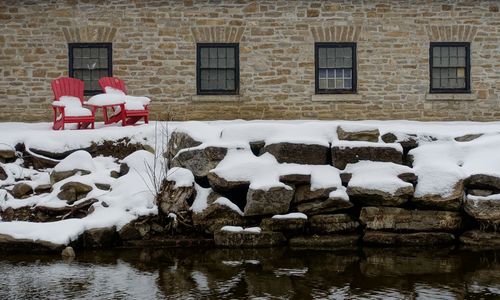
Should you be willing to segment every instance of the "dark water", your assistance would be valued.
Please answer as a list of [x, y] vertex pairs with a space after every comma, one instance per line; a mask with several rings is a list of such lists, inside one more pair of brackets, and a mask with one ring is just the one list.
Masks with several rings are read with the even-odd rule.
[[73, 262], [63, 261], [59, 256], [33, 255], [2, 255], [0, 262], [0, 299], [149, 299], [250, 298], [273, 299], [283, 298], [304, 299], [318, 298], [329, 299], [500, 299], [500, 251], [482, 251], [443, 249], [422, 250], [410, 249], [365, 249], [345, 251], [327, 251], [295, 250], [284, 248], [255, 250], [213, 249], [196, 249], [126, 250], [77, 253], [77, 258]]

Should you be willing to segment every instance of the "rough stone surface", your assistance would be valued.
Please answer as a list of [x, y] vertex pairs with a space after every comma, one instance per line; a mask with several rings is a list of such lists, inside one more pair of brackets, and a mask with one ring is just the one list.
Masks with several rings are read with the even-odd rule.
[[460, 208], [464, 192], [464, 184], [462, 180], [460, 180], [454, 185], [452, 193], [446, 196], [430, 194], [427, 195], [417, 196], [411, 199], [411, 202], [415, 204], [416, 206], [424, 208], [446, 210], [459, 210]]
[[471, 246], [478, 246], [488, 248], [488, 247], [495, 248], [500, 248], [500, 233], [496, 232], [486, 232], [478, 230], [473, 230], [463, 233], [460, 237], [460, 242], [466, 245]]
[[336, 188], [335, 187], [329, 188], [324, 188], [312, 190], [310, 185], [298, 185], [300, 186], [296, 186], [296, 189], [293, 200], [293, 203], [301, 203], [319, 199], [324, 199], [328, 198], [330, 193], [336, 190]]
[[266, 152], [272, 154], [276, 158], [278, 162], [283, 163], [293, 163], [302, 164], [319, 165], [326, 164], [328, 160], [329, 150], [328, 146], [313, 144], [306, 144], [282, 142], [283, 143], [277, 143], [265, 145], [261, 150], [261, 154], [266, 153]]
[[119, 237], [122, 241], [135, 240], [139, 240], [143, 236], [136, 227], [134, 223], [136, 222], [130, 222], [123, 226], [118, 232]]
[[42, 184], [37, 186], [34, 191], [36, 194], [49, 193], [52, 191], [52, 185], [50, 184]]
[[362, 187], [357, 187], [347, 186], [347, 192], [351, 201], [359, 204], [362, 206], [398, 206], [403, 204], [407, 202], [412, 196], [414, 192], [413, 186], [408, 186], [399, 188], [392, 194], [384, 191], [364, 188]]
[[86, 230], [83, 234], [83, 243], [85, 248], [101, 248], [110, 247], [116, 244], [117, 240], [117, 235], [115, 226], [108, 228], [97, 228]]
[[288, 212], [294, 193], [294, 190], [290, 188], [278, 187], [273, 187], [266, 191], [257, 189], [255, 190], [250, 188], [247, 194], [247, 201], [246, 205], [244, 209], [244, 215], [247, 216], [279, 214], [283, 214]]
[[6, 172], [2, 166], [0, 164], [0, 180], [4, 180], [8, 178], [8, 176]]
[[457, 212], [445, 211], [418, 210], [414, 210], [392, 207], [362, 207], [360, 215], [360, 221], [364, 224], [366, 224], [367, 229], [376, 230], [388, 230], [423, 231], [454, 231], [460, 229], [462, 221], [461, 215]]
[[209, 172], [207, 176], [210, 185], [214, 191], [221, 192], [229, 192], [235, 190], [246, 189], [250, 185], [250, 181], [231, 181], [219, 176], [217, 173], [213, 172]]
[[443, 244], [450, 244], [455, 241], [455, 237], [453, 234], [445, 232], [427, 232], [405, 233], [400, 233], [377, 231], [366, 231], [363, 237], [363, 242], [369, 244], [383, 245], [404, 246], [434, 245]]
[[495, 176], [488, 175], [482, 174], [476, 174], [469, 176], [465, 181], [465, 186], [470, 189], [488, 189], [496, 192], [500, 192], [500, 178]]
[[309, 228], [312, 233], [325, 234], [345, 232], [353, 231], [357, 229], [360, 223], [350, 215], [346, 214], [333, 214], [331, 215], [317, 215], [310, 217], [309, 222]]
[[193, 172], [194, 176], [198, 178], [203, 178], [207, 176], [210, 170], [214, 169], [225, 156], [227, 152], [227, 148], [219, 147], [207, 147], [202, 149], [189, 149], [185, 151], [181, 151], [172, 161], [172, 167], [182, 167], [188, 169]]
[[61, 186], [61, 190], [58, 194], [57, 197], [62, 200], [65, 200], [70, 204], [85, 197], [92, 189], [92, 187], [88, 185], [84, 184], [80, 182], [68, 182]]
[[366, 160], [387, 162], [391, 162], [399, 164], [402, 164], [402, 153], [396, 149], [391, 147], [381, 147], [359, 146], [332, 146], [332, 158], [333, 166], [340, 169], [344, 169], [348, 163], [356, 163], [362, 160]]
[[31, 186], [25, 183], [19, 183], [15, 185], [14, 186], [11, 192], [12, 194], [15, 198], [23, 198], [23, 197], [33, 193], [33, 190]]
[[468, 142], [476, 139], [484, 135], [482, 134], [468, 134], [459, 137], [455, 137], [455, 141], [460, 142]]
[[307, 222], [307, 219], [299, 218], [280, 219], [274, 218], [264, 218], [261, 222], [260, 227], [265, 231], [275, 231], [289, 233], [299, 233], [304, 231], [305, 226]]
[[209, 233], [213, 233], [218, 230], [224, 226], [243, 226], [246, 222], [244, 218], [237, 212], [233, 210], [227, 206], [218, 204], [219, 203], [213, 203], [200, 213], [193, 213], [192, 217], [193, 223], [196, 227]]
[[485, 199], [477, 200], [473, 200], [467, 197], [464, 204], [464, 209], [466, 213], [481, 223], [487, 225], [496, 225], [500, 224], [500, 200], [491, 200]]
[[280, 176], [279, 180], [284, 183], [289, 184], [300, 185], [304, 185], [309, 184], [311, 179], [311, 175], [309, 174], [286, 174]]
[[330, 235], [323, 235], [303, 236], [291, 238], [289, 241], [289, 245], [293, 247], [306, 248], [350, 248], [355, 248], [359, 240], [359, 235], [353, 234], [345, 235], [335, 234]]
[[71, 170], [69, 171], [65, 171], [57, 172], [55, 171], [51, 172], [50, 176], [50, 180], [52, 184], [53, 184], [60, 181], [70, 177], [74, 175], [79, 172], [83, 175], [90, 174], [90, 172], [85, 170]]
[[46, 241], [41, 240], [21, 239], [16, 239], [11, 236], [3, 234], [0, 234], [0, 250], [6, 251], [10, 251], [18, 253], [39, 252], [60, 252], [65, 246], [61, 244], [56, 244]]
[[165, 156], [170, 162], [174, 156], [182, 149], [194, 147], [201, 145], [201, 142], [195, 140], [188, 134], [183, 132], [175, 131], [171, 133], [168, 143], [167, 151]]
[[361, 129], [357, 131], [351, 131], [347, 130], [341, 126], [338, 126], [337, 131], [337, 135], [339, 140], [359, 141], [378, 142], [380, 133], [378, 129], [371, 129], [373, 128], [362, 130], [364, 129]]
[[16, 154], [15, 150], [0, 150], [0, 162], [4, 163], [7, 162], [11, 162], [15, 160], [16, 158]]
[[283, 244], [286, 242], [286, 238], [282, 233], [278, 232], [263, 231], [259, 233], [243, 232], [233, 232], [219, 230], [215, 232], [214, 237], [215, 244], [218, 246], [233, 247], [265, 247], [278, 246]]
[[353, 207], [353, 203], [342, 198], [336, 197], [330, 197], [325, 199], [320, 199], [308, 202], [305, 202], [297, 205], [297, 210], [308, 215], [313, 215], [317, 214], [334, 212], [347, 209]]
[[190, 199], [194, 192], [194, 186], [184, 187], [175, 187], [176, 182], [165, 180], [162, 185], [160, 194], [157, 197], [157, 204], [164, 215], [168, 215], [169, 213], [173, 213], [177, 214], [181, 212], [187, 212], [189, 209], [188, 199]]

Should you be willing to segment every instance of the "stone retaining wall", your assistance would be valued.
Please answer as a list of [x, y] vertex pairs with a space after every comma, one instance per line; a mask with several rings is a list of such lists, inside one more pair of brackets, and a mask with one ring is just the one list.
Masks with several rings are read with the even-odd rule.
[[[408, 1], [402, 0], [380, 1], [345, 1], [341, 3], [324, 1], [219, 1], [215, 4], [204, 1], [132, 1], [124, 0], [102, 1], [24, 1], [4, 0], [0, 5], [0, 120], [25, 121], [50, 120], [51, 80], [68, 74], [68, 42], [113, 42], [113, 74], [125, 80], [131, 94], [152, 96], [152, 117], [164, 119], [169, 115], [176, 120], [201, 119], [305, 119], [309, 118], [332, 119], [495, 120], [499, 115], [500, 24], [499, 5], [497, 1]], [[240, 94], [236, 96], [196, 96], [196, 42], [235, 42], [240, 44]], [[353, 95], [314, 95], [314, 42], [356, 42], [358, 63], [358, 93]], [[429, 42], [458, 41], [471, 42], [472, 64], [472, 93], [461, 95], [429, 95]]]

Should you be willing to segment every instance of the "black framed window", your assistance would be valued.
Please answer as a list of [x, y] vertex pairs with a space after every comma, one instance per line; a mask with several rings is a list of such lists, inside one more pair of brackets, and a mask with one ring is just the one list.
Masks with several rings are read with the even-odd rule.
[[430, 44], [430, 92], [433, 93], [465, 93], [470, 92], [470, 43], [449, 43], [434, 42]]
[[112, 43], [69, 43], [69, 76], [83, 80], [85, 84], [85, 95], [94, 95], [102, 92], [98, 84], [98, 80], [102, 77], [112, 77]]
[[356, 43], [315, 43], [315, 90], [317, 94], [340, 93], [352, 93], [356, 92], [357, 79], [356, 60]]
[[197, 44], [197, 94], [202, 95], [235, 94], [239, 93], [239, 44]]

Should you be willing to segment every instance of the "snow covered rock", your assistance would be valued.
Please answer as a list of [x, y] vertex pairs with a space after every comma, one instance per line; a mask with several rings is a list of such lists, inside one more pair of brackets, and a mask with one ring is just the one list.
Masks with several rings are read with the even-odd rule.
[[403, 204], [409, 200], [413, 195], [414, 191], [413, 185], [401, 179], [401, 177], [411, 180], [415, 178], [412, 169], [406, 166], [396, 164], [388, 162], [382, 162], [362, 161], [354, 164], [348, 164], [345, 169], [345, 172], [351, 174], [351, 178], [348, 183], [347, 192], [351, 201], [356, 202], [363, 206], [398, 206]]
[[0, 162], [3, 163], [11, 162], [15, 160], [16, 160], [16, 154], [15, 150], [0, 150]]
[[242, 226], [246, 224], [246, 221], [243, 217], [241, 211], [235, 210], [235, 207], [230, 207], [230, 206], [214, 202], [201, 212], [192, 214], [193, 224], [197, 227], [209, 233], [213, 233], [218, 230], [224, 226], [232, 225], [233, 226]]
[[37, 239], [23, 239], [15, 238], [9, 235], [4, 234], [0, 234], [0, 250], [18, 252], [16, 253], [31, 252], [60, 252], [66, 246], [63, 244], [59, 244]]
[[490, 190], [496, 193], [500, 191], [500, 177], [486, 174], [472, 174], [466, 179], [465, 180], [465, 186], [469, 189], [479, 189]]
[[280, 232], [262, 231], [252, 231], [241, 229], [243, 230], [222, 230], [222, 229], [215, 232], [214, 237], [215, 244], [218, 246], [231, 247], [269, 247], [281, 245], [285, 243], [286, 239], [284, 235]]
[[262, 219], [260, 227], [264, 230], [269, 231], [277, 231], [286, 233], [290, 234], [303, 232], [307, 222], [307, 216], [303, 214], [299, 213], [292, 213], [284, 215], [276, 215], [270, 218], [266, 218]]
[[392, 162], [398, 164], [402, 164], [403, 152], [401, 145], [397, 144], [390, 144], [354, 141], [337, 141], [332, 144], [331, 153], [333, 166], [339, 169], [344, 169], [347, 164], [352, 163], [356, 163], [362, 160], [378, 161], [387, 162]]
[[247, 189], [250, 184], [250, 180], [236, 180], [226, 179], [221, 175], [219, 175], [215, 172], [209, 172], [207, 176], [207, 178], [210, 184], [214, 191], [221, 192], [228, 192], [232, 191], [237, 190]]
[[282, 187], [272, 187], [266, 190], [262, 189], [257, 189], [249, 188], [247, 195], [247, 202], [244, 211], [244, 215], [247, 216], [266, 215], [287, 213], [294, 194], [294, 190], [291, 187], [286, 186]]
[[296, 187], [296, 190], [294, 195], [293, 202], [298, 204], [300, 203], [307, 202], [319, 199], [325, 199], [329, 197], [329, 194], [337, 189], [336, 187], [321, 188], [315, 189], [313, 189], [312, 191], [310, 183], [306, 185], [300, 185]]
[[172, 160], [171, 167], [182, 167], [190, 170], [194, 174], [196, 178], [204, 178], [208, 175], [209, 171], [213, 169], [223, 160], [227, 153], [228, 149], [224, 147], [214, 147], [210, 146], [205, 148], [192, 148], [181, 150]]
[[331, 234], [329, 235], [322, 235], [304, 236], [294, 237], [289, 240], [289, 245], [293, 247], [311, 249], [319, 248], [336, 249], [350, 249], [355, 248], [360, 238], [358, 234], [348, 234], [344, 235], [338, 234]]
[[92, 157], [87, 151], [80, 150], [72, 153], [62, 160], [55, 166], [53, 171], [50, 175], [50, 179], [52, 184], [72, 176], [79, 172], [84, 175], [95, 171], [96, 167]]
[[311, 217], [309, 221], [309, 225], [310, 231], [314, 233], [325, 234], [345, 232], [350, 232], [356, 230], [359, 226], [359, 222], [350, 215], [346, 214], [332, 214], [330, 215], [315, 215]]
[[468, 195], [466, 198], [464, 205], [464, 209], [466, 213], [478, 221], [482, 224], [489, 225], [495, 225], [495, 226], [500, 224], [500, 194], [494, 194], [489, 196], [484, 197], [480, 196]]
[[62, 200], [66, 200], [68, 204], [71, 204], [78, 200], [85, 198], [90, 191], [92, 191], [92, 187], [86, 184], [79, 182], [68, 182], [61, 186], [60, 191], [57, 195], [58, 198]]
[[14, 197], [19, 199], [24, 198], [33, 193], [33, 188], [29, 185], [25, 183], [17, 183], [13, 188], [11, 192]]
[[376, 230], [392, 230], [397, 231], [401, 230], [408, 231], [453, 231], [461, 228], [462, 220], [460, 213], [456, 212], [446, 211], [414, 210], [392, 207], [362, 207], [360, 215], [360, 221], [365, 224], [367, 229]]
[[327, 163], [329, 152], [329, 146], [318, 144], [305, 144], [299, 143], [279, 142], [281, 143], [266, 144], [261, 150], [261, 154], [266, 153], [266, 152], [272, 154], [279, 163], [291, 163], [311, 165], [322, 165]]
[[310, 184], [311, 180], [311, 174], [310, 174], [309, 174], [289, 173], [291, 174], [286, 174], [280, 175], [279, 180], [279, 181], [284, 183], [287, 184], [301, 185]]
[[472, 141], [484, 135], [482, 134], [467, 134], [462, 136], [456, 137], [454, 139], [455, 141], [460, 142], [467, 142]]
[[182, 168], [171, 168], [166, 175], [166, 180], [164, 180], [161, 186], [159, 194], [157, 196], [157, 204], [161, 212], [165, 215], [172, 213], [177, 214], [183, 212], [187, 212], [189, 209], [188, 201], [192, 196], [195, 191], [194, 186], [194, 177], [190, 170]]
[[37, 186], [36, 186], [34, 190], [35, 194], [39, 194], [48, 193], [52, 192], [52, 185], [50, 184], [42, 184]]
[[479, 230], [473, 230], [463, 233], [460, 237], [460, 242], [466, 245], [471, 246], [476, 246], [488, 248], [500, 248], [500, 233], [496, 232], [487, 232]]
[[196, 147], [202, 144], [202, 142], [196, 140], [187, 133], [179, 131], [173, 131], [169, 138], [166, 154], [165, 152], [165, 157], [170, 161], [175, 157], [180, 150], [188, 148]]
[[455, 237], [452, 233], [442, 232], [423, 232], [401, 233], [378, 231], [365, 231], [363, 238], [363, 242], [369, 244], [380, 245], [403, 246], [437, 245], [442, 244], [451, 244], [455, 242]]
[[427, 192], [424, 191], [428, 189], [423, 187], [427, 181], [432, 179], [425, 178], [428, 176], [422, 176], [419, 173], [419, 181], [416, 187], [414, 195], [411, 201], [416, 205], [423, 208], [450, 210], [459, 210], [461, 205], [464, 192], [464, 185], [463, 180], [460, 179], [455, 182], [446, 184], [447, 177], [445, 176], [446, 170], [440, 170], [436, 176], [432, 176], [435, 181], [431, 184], [442, 187], [442, 189], [432, 188]]
[[367, 126], [353, 125], [340, 125], [337, 129], [337, 135], [339, 140], [357, 141], [378, 142], [380, 133], [378, 129], [379, 128]]
[[312, 189], [310, 185], [303, 185], [297, 187], [293, 202], [297, 206], [297, 210], [305, 214], [310, 215], [333, 212], [353, 207], [352, 201], [350, 202], [345, 188], [342, 186], [326, 188], [319, 188], [311, 190]]

